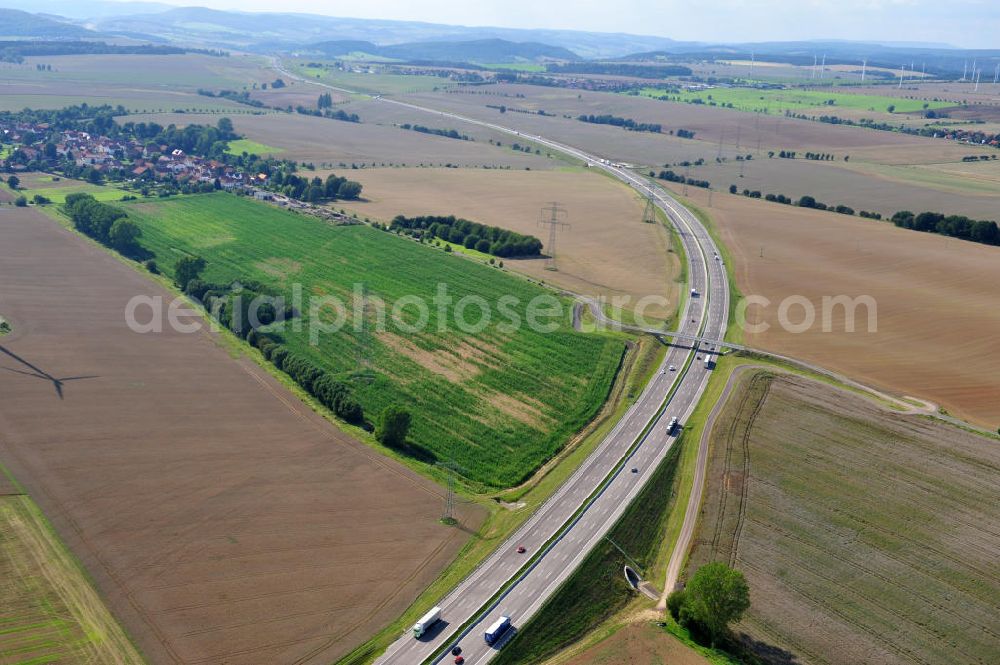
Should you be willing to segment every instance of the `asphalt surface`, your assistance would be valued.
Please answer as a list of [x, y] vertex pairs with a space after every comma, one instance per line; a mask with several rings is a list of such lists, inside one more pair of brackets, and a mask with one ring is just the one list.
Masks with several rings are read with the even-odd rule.
[[[413, 665], [451, 661], [450, 647], [461, 644], [466, 664], [475, 665], [488, 662], [514, 633], [530, 619], [612, 527], [651, 476], [682, 429], [668, 433], [670, 419], [677, 416], [682, 428], [704, 391], [710, 375], [701, 350], [672, 346], [656, 374], [630, 409], [576, 472], [501, 546], [441, 601], [442, 619], [419, 640], [406, 633], [393, 643], [376, 663]], [[653, 184], [654, 200], [675, 225], [687, 254], [689, 287], [700, 295], [686, 300], [679, 333], [721, 341], [726, 329], [729, 309], [729, 289], [724, 267], [712, 238], [694, 215]], [[583, 150], [494, 124], [375, 95], [376, 102], [393, 104], [519, 136], [585, 161], [593, 168], [603, 169], [647, 196], [651, 186], [645, 179]], [[500, 616], [510, 616], [514, 627], [500, 643], [486, 646], [482, 632]], [[337, 90], [351, 91], [310, 81], [286, 71], [276, 62], [275, 67], [287, 76]], [[516, 552], [518, 545], [526, 548], [524, 555]]]

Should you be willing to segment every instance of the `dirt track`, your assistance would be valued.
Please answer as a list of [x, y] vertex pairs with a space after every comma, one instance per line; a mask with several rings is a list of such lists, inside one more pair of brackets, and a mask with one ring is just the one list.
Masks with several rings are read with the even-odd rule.
[[[124, 305], [133, 294], [168, 295], [135, 271], [36, 212], [5, 207], [0, 210], [0, 312], [13, 323], [14, 332], [0, 340], [0, 457], [45, 511], [62, 538], [88, 569], [102, 595], [150, 660], [156, 663], [328, 663], [398, 615], [455, 554], [466, 532], [438, 525], [442, 490], [334, 429], [252, 362], [233, 359], [206, 334], [138, 335], [124, 326]], [[482, 514], [466, 510], [462, 521], [475, 527]]]

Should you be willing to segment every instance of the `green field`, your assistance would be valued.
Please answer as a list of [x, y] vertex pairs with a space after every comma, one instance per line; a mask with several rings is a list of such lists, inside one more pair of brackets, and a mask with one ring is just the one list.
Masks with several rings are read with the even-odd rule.
[[[0, 494], [0, 634], [0, 663], [12, 665], [36, 665], [44, 663], [78, 663], [90, 665], [140, 665], [143, 660], [89, 583], [83, 571], [58, 539], [36, 504], [24, 494]], [[4, 470], [0, 467], [0, 490], [5, 486]]]
[[654, 88], [642, 88], [640, 95], [656, 98], [666, 96], [669, 101], [695, 103], [699, 100], [708, 105], [728, 106], [741, 111], [775, 114], [780, 114], [787, 110], [794, 111], [822, 111], [832, 115], [839, 109], [885, 113], [890, 105], [895, 107], [894, 111], [899, 113], [920, 111], [925, 108], [936, 109], [954, 106], [952, 102], [930, 102], [877, 95], [868, 95], [828, 90], [778, 89], [725, 88], [720, 87], [696, 91], [682, 90], [678, 92], [669, 92]]
[[[23, 184], [17, 193], [25, 196], [30, 200], [36, 195], [40, 195], [48, 199], [55, 204], [64, 203], [67, 196], [76, 193], [84, 193], [89, 194], [98, 200], [106, 202], [115, 201], [120, 201], [127, 192], [111, 186], [100, 186], [78, 181], [69, 181], [74, 184], [62, 187], [31, 187]], [[9, 191], [9, 187], [2, 185]]]
[[[370, 420], [391, 404], [411, 409], [414, 420], [410, 438], [432, 461], [453, 461], [474, 484], [487, 487], [516, 485], [563, 446], [569, 437], [591, 419], [605, 399], [623, 353], [622, 340], [572, 332], [568, 304], [555, 332], [545, 333], [523, 325], [511, 331], [496, 324], [510, 321], [496, 306], [501, 296], [513, 296], [519, 302], [511, 307], [524, 323], [528, 300], [548, 292], [535, 285], [492, 268], [365, 226], [337, 226], [223, 193], [122, 205], [144, 230], [143, 244], [156, 253], [159, 266], [169, 274], [175, 261], [186, 254], [199, 254], [209, 262], [205, 278], [216, 283], [251, 278], [287, 294], [299, 283], [305, 295], [334, 296], [346, 301], [345, 325], [341, 332], [324, 334], [311, 346], [309, 317], [296, 332], [289, 326], [282, 334], [287, 345], [337, 375], [350, 375], [365, 358], [376, 376], [372, 382], [358, 381], [353, 386]], [[352, 315], [353, 285], [363, 283], [371, 301], [384, 300], [388, 312], [405, 295], [431, 300], [442, 283], [456, 301], [469, 294], [484, 297], [495, 320], [481, 332], [463, 332], [431, 305], [425, 329], [410, 334], [393, 323], [391, 314], [383, 331], [376, 330], [374, 305], [368, 310], [369, 330], [356, 333]], [[467, 309], [466, 321], [479, 321], [478, 306]]]
[[453, 87], [454, 83], [448, 79], [435, 76], [357, 72], [349, 72], [321, 67], [311, 67], [302, 62], [290, 63], [290, 70], [310, 80], [317, 81], [354, 91], [376, 94], [398, 94], [424, 92]]
[[230, 154], [239, 155], [244, 152], [261, 156], [271, 154], [284, 153], [284, 149], [271, 146], [247, 139], [239, 139], [229, 142], [226, 152]]

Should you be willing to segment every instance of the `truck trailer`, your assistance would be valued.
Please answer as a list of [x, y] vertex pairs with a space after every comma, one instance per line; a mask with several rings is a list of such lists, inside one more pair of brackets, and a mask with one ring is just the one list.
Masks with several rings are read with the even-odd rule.
[[434, 607], [416, 622], [412, 627], [412, 631], [415, 638], [419, 638], [426, 632], [428, 628], [441, 619], [441, 607]]
[[497, 642], [506, 632], [511, 626], [511, 622], [510, 617], [505, 616], [501, 616], [498, 620], [487, 629], [484, 634], [484, 638], [486, 643], [491, 646]]

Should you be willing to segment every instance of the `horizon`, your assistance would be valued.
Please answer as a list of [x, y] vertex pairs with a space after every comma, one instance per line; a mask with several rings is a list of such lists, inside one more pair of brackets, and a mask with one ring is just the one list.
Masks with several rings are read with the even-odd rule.
[[[431, 0], [415, 5], [399, 0], [374, 0], [361, 11], [350, 5], [320, 3], [315, 0], [288, 0], [279, 11], [263, 0], [206, 0], [194, 3], [183, 0], [160, 0], [150, 3], [179, 8], [202, 8], [250, 14], [307, 14], [349, 19], [417, 22], [458, 27], [533, 30], [559, 30], [653, 37], [685, 42], [724, 44], [825, 41], [866, 42], [892, 46], [927, 46], [958, 49], [987, 49], [1000, 48], [994, 37], [1000, 27], [1000, 6], [980, 0], [964, 0], [944, 6], [924, 0], [850, 0], [845, 3], [816, 0], [805, 4], [788, 0], [770, 0], [750, 5], [739, 0], [723, 0], [704, 7], [689, 7], [675, 0], [650, 5], [642, 0], [627, 0], [612, 7], [595, 3], [567, 5], [563, 11], [521, 0], [500, 3], [490, 2], [459, 6], [440, 0]], [[13, 2], [8, 7], [36, 13], [53, 13], [53, 6], [65, 4], [60, 0], [31, 3]], [[74, 10], [69, 16], [87, 16], [86, 10]], [[107, 0], [108, 4], [131, 4], [126, 0]], [[674, 20], [677, 15], [684, 15], [683, 23]]]

